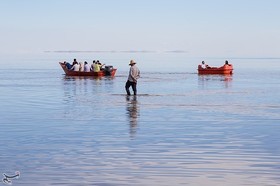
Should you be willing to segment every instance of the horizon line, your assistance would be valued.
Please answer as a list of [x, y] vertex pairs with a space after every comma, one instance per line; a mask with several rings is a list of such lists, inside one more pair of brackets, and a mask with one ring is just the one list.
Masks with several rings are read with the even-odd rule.
[[55, 50], [53, 51], [43, 51], [46, 53], [188, 53], [188, 51], [182, 50], [168, 50], [164, 51], [146, 50]]

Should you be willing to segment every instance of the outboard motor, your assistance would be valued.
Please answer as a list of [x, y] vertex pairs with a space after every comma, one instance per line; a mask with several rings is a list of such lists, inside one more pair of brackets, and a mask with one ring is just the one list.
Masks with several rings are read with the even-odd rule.
[[105, 66], [105, 75], [107, 76], [111, 76], [111, 72], [113, 71], [113, 66]]

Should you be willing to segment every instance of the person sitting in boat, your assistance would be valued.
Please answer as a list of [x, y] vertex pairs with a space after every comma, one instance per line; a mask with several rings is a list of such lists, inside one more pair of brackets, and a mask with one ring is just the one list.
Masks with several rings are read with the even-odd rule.
[[105, 64], [102, 65], [99, 61], [100, 60], [97, 60], [94, 65], [93, 68], [94, 73], [95, 72], [99, 72], [100, 70], [104, 70], [102, 68]]
[[86, 60], [84, 63], [84, 72], [90, 72], [91, 68], [89, 64], [88, 64]]
[[200, 68], [207, 69], [205, 68], [210, 68], [209, 64], [208, 66], [203, 60], [200, 66], [202, 67]]
[[82, 71], [83, 73], [84, 69], [84, 64], [81, 62], [79, 62], [79, 67], [80, 65], [79, 71]]
[[99, 72], [100, 70], [100, 66], [97, 61], [96, 61], [93, 66], [93, 71], [95, 72]]
[[76, 62], [77, 64], [77, 60], [75, 59], [73, 59], [72, 66], [72, 68], [75, 64]]
[[229, 60], [225, 60], [225, 64], [223, 65], [227, 65], [231, 66], [228, 61]]
[[98, 59], [97, 62], [98, 66], [99, 64], [100, 70], [104, 70], [104, 68], [105, 64], [102, 64], [101, 61], [100, 63]]
[[230, 65], [228, 61], [229, 60], [225, 60], [225, 62], [224, 66], [228, 66], [232, 67], [231, 63]]
[[78, 62], [73, 62], [74, 64], [71, 69], [73, 71], [79, 71], [80, 69], [80, 64], [79, 66]]
[[66, 68], [70, 70], [72, 67], [72, 65], [68, 62], [64, 61], [64, 66], [65, 64]]
[[91, 66], [91, 69], [89, 70], [94, 71], [94, 66], [96, 62], [94, 59], [93, 62]]

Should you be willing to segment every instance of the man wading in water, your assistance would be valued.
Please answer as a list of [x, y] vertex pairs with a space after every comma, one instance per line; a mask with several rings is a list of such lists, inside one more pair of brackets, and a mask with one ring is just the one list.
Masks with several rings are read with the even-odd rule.
[[135, 62], [132, 60], [131, 60], [129, 65], [131, 66], [129, 72], [128, 79], [126, 83], [125, 87], [127, 94], [127, 95], [131, 95], [129, 89], [131, 85], [132, 87], [132, 89], [134, 93], [134, 95], [137, 95], [137, 80], [140, 76], [140, 72], [138, 68], [135, 66], [136, 62]]

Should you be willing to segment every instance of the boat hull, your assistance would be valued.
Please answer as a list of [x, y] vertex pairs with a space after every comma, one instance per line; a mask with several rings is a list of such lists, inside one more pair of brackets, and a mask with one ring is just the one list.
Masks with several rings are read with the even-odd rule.
[[89, 76], [98, 77], [109, 76], [114, 77], [117, 70], [118, 69], [113, 68], [111, 71], [101, 70], [99, 72], [95, 72], [91, 71], [90, 72], [76, 71], [72, 71], [68, 69], [67, 68], [65, 64], [60, 62], [59, 63], [66, 75], [71, 76]]
[[220, 67], [214, 67], [202, 68], [201, 65], [198, 65], [198, 74], [223, 74], [227, 75], [229, 74], [233, 74], [233, 66], [231, 64], [227, 64], [229, 65], [225, 65]]

